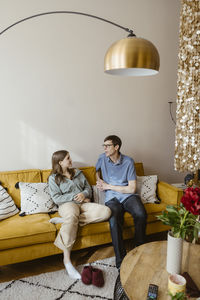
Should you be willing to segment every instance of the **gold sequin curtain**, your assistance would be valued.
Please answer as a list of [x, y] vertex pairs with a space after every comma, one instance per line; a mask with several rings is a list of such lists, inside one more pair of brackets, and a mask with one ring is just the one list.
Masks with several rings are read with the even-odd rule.
[[181, 3], [180, 24], [179, 35], [179, 55], [177, 87], [176, 116], [175, 160], [174, 161], [175, 170], [182, 172], [187, 171], [194, 172], [200, 169], [200, 88], [199, 84], [200, 62], [200, 0], [182, 0]]

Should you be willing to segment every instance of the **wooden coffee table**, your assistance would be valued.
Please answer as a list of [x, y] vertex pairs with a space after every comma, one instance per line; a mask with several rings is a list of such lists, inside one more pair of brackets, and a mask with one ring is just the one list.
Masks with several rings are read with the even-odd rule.
[[[126, 293], [130, 300], [145, 300], [147, 296], [148, 287], [150, 283], [155, 284], [159, 286], [158, 296], [158, 300], [166, 300], [171, 298], [167, 295], [168, 285], [168, 273], [166, 270], [166, 259], [167, 241], [158, 241], [144, 244], [134, 249], [127, 254], [123, 261], [121, 266], [120, 273], [121, 283]], [[184, 242], [183, 251], [182, 272], [188, 272], [191, 277], [198, 287], [200, 289], [200, 245]], [[192, 299], [197, 299], [195, 298], [189, 298]]]

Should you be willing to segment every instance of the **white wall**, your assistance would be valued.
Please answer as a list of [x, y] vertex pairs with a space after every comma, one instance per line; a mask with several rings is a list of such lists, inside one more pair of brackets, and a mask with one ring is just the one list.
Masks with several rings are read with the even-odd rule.
[[55, 150], [68, 149], [76, 165], [94, 165], [98, 156], [102, 151], [101, 145], [105, 136], [109, 134], [117, 134], [122, 138], [123, 142], [122, 152], [132, 156], [136, 162], [143, 161], [146, 174], [158, 174], [161, 179], [170, 182], [181, 182], [184, 176], [174, 171], [173, 163], [174, 153], [174, 125], [170, 119], [168, 101], [176, 99], [176, 92], [179, 16], [180, 4], [178, 0], [127, 0], [123, 1], [109, 0], [96, 1], [92, 0], [42, 0], [0, 0], [0, 31], [20, 19], [40, 12], [56, 10], [75, 10], [97, 15], [133, 29], [137, 36], [145, 38], [153, 42], [160, 53], [161, 65], [159, 74], [151, 77], [138, 77], [124, 78], [103, 74], [103, 61], [105, 52], [114, 41], [126, 37], [126, 33], [120, 29], [97, 20], [75, 15], [59, 15], [45, 16], [27, 21], [16, 26], [0, 36], [0, 90], [1, 112], [0, 122], [1, 134], [0, 159], [0, 171], [31, 168], [51, 168], [51, 155]]

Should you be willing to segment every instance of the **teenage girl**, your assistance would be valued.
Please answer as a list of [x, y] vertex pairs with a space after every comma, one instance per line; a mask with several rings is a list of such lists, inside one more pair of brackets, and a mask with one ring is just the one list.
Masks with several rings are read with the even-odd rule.
[[53, 200], [58, 206], [59, 215], [63, 218], [53, 218], [51, 223], [63, 223], [54, 243], [57, 247], [63, 251], [64, 257], [64, 264], [69, 276], [75, 279], [80, 279], [81, 277], [80, 273], [75, 269], [70, 260], [70, 253], [76, 239], [78, 226], [83, 226], [89, 223], [94, 223], [108, 220], [111, 214], [110, 209], [106, 206], [90, 202], [92, 191], [88, 182], [82, 172], [78, 169], [72, 168], [72, 161], [69, 152], [65, 150], [57, 151], [52, 155], [52, 171], [48, 181], [50, 194]]

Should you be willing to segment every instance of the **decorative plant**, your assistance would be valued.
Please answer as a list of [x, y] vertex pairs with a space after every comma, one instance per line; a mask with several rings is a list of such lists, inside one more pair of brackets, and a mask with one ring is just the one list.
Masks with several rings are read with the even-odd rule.
[[175, 293], [177, 294], [173, 295], [169, 292], [170, 297], [171, 295], [171, 300], [184, 300], [188, 299], [185, 293], [183, 292]]
[[184, 192], [184, 194], [181, 199], [180, 205], [175, 206], [171, 205], [166, 206], [166, 211], [162, 211], [162, 215], [157, 216], [158, 219], [162, 221], [166, 225], [171, 226], [171, 232], [174, 237], [185, 239], [189, 241], [198, 240], [198, 233], [200, 230], [200, 224], [199, 220], [200, 210], [200, 188], [196, 187], [197, 188], [189, 187]]

